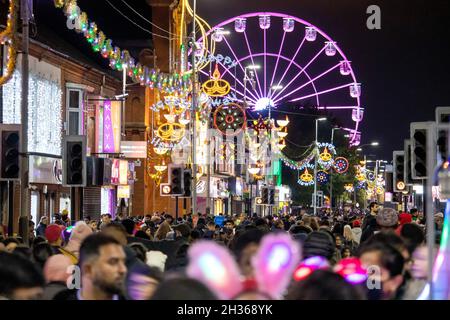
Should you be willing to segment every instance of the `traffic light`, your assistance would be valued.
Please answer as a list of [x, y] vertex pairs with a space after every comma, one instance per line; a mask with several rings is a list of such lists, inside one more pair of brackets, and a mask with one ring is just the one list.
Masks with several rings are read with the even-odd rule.
[[265, 204], [265, 205], [269, 204], [269, 191], [268, 187], [263, 186], [262, 188], [261, 186], [261, 201], [262, 203], [260, 204]]
[[[450, 131], [443, 129], [438, 129], [437, 134], [437, 142], [438, 152], [440, 157], [439, 161], [446, 162], [448, 155], [448, 134], [450, 134]], [[450, 124], [450, 107], [437, 107], [436, 110], [436, 123], [439, 125], [446, 124]]]
[[404, 170], [405, 152], [403, 151], [394, 151], [393, 154], [393, 188], [395, 192], [401, 192], [405, 190], [406, 188], [405, 178], [404, 174]]
[[183, 173], [184, 187], [184, 197], [191, 197], [192, 192], [191, 191], [192, 177], [192, 173], [191, 169], [184, 169]]
[[21, 133], [21, 125], [1, 125], [1, 165], [0, 180], [20, 180], [20, 155]]
[[272, 205], [276, 204], [275, 203], [275, 188], [272, 187], [268, 189], [268, 200], [267, 204]]
[[[412, 151], [411, 155], [411, 159], [412, 179], [426, 179], [431, 176], [429, 172], [427, 172], [427, 139], [428, 135], [433, 133], [431, 129], [434, 123], [426, 122], [418, 122], [414, 123], [411, 123], [410, 131], [411, 139], [411, 147]], [[430, 156], [435, 156], [433, 151]], [[433, 158], [433, 165], [436, 161]]]
[[255, 201], [257, 205], [262, 205], [263, 204], [262, 199], [261, 197], [257, 197], [256, 196]]
[[63, 185], [69, 187], [85, 187], [87, 178], [86, 151], [86, 137], [78, 135], [73, 135], [69, 136], [65, 136], [63, 139]]
[[411, 158], [412, 157], [411, 140], [407, 139], [409, 140], [404, 140], [404, 181], [407, 186], [410, 185], [419, 184], [422, 182], [413, 179], [412, 177], [412, 173]]
[[169, 165], [169, 184], [171, 188], [171, 195], [174, 196], [183, 196], [184, 182], [184, 178], [183, 167], [179, 165]]

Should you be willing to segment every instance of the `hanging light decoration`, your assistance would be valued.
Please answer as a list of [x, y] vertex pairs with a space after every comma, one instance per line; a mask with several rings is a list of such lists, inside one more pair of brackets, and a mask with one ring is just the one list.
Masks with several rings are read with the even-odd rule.
[[237, 18], [235, 21], [235, 31], [239, 33], [241, 33], [245, 32], [246, 28], [246, 18]]
[[277, 132], [278, 137], [283, 138], [284, 138], [288, 135], [287, 128], [281, 129], [284, 131], [281, 131], [281, 130]]
[[170, 123], [174, 123], [175, 121], [175, 115], [171, 114], [164, 114], [164, 118]]
[[167, 165], [166, 165], [164, 160], [162, 160], [162, 163], [158, 165], [155, 165], [154, 167], [156, 171], [160, 172], [160, 173], [165, 171], [167, 169]]
[[325, 184], [328, 183], [329, 179], [329, 174], [324, 171], [320, 171], [318, 172], [317, 173], [317, 182], [321, 184]]
[[278, 146], [279, 150], [283, 150], [286, 146], [285, 140], [283, 139], [281, 140], [280, 140], [277, 146]]
[[289, 120], [287, 115], [285, 119], [286, 120], [276, 120], [278, 126], [281, 127], [285, 127], [289, 124]]
[[307, 41], [312, 42], [316, 40], [317, 36], [317, 30], [313, 27], [306, 27], [306, 30], [305, 37]]
[[159, 155], [163, 155], [167, 153], [169, 150], [169, 148], [161, 147], [162, 146], [158, 146], [153, 148], [154, 152]]
[[250, 167], [248, 170], [249, 173], [253, 175], [256, 175], [262, 170], [258, 167]]

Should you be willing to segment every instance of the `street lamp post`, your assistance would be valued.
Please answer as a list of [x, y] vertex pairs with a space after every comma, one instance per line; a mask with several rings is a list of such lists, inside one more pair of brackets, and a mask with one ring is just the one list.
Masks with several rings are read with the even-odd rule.
[[[373, 142], [366, 144], [361, 145], [355, 150], [360, 152], [364, 149], [361, 149], [366, 146], [375, 146], [373, 147], [379, 146], [379, 142], [373, 141], [375, 142]], [[364, 155], [364, 164], [366, 168], [367, 166], [367, 158], [365, 154]], [[356, 201], [356, 188], [355, 190], [355, 203]], [[365, 200], [365, 202], [365, 207], [367, 204]]]
[[[330, 177], [330, 207], [332, 210], [333, 206], [333, 175], [331, 172]], [[334, 132], [335, 130], [339, 130], [342, 128], [336, 127], [334, 128], [332, 128], [331, 140], [331, 144], [335, 143], [334, 142]]]
[[319, 118], [315, 120], [315, 146], [314, 167], [314, 185], [313, 204], [314, 216], [318, 215], [317, 214], [317, 174], [318, 154], [317, 150], [318, 144], [318, 125], [319, 121], [324, 121], [327, 119], [325, 118]]
[[[196, 130], [196, 120], [197, 98], [197, 94], [196, 90], [197, 82], [197, 75], [195, 55], [196, 54], [192, 53], [192, 75], [193, 79], [192, 102], [191, 114], [192, 130], [192, 188], [191, 186], [192, 194], [192, 204], [191, 206], [192, 214], [196, 214], [197, 210], [197, 192], [196, 188], [197, 182], [196, 144], [196, 137], [197, 139]], [[196, 32], [196, 13], [197, 5], [196, 0], [194, 0], [193, 5], [192, 35], [192, 42], [193, 50], [195, 50]]]

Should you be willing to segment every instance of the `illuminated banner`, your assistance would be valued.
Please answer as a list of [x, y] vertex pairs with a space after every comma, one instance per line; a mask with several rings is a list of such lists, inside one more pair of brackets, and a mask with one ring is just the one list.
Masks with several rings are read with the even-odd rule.
[[120, 153], [121, 135], [121, 102], [117, 101], [105, 101], [103, 105], [99, 105], [96, 110], [96, 153]]
[[132, 158], [136, 159], [141, 158], [146, 158], [147, 156], [147, 142], [145, 141], [121, 141], [120, 148], [120, 153], [126, 158]]
[[115, 185], [119, 184], [119, 174], [120, 160], [118, 159], [113, 159], [111, 173], [111, 184]]
[[55, 184], [62, 184], [62, 159], [47, 157], [31, 155], [29, 157], [29, 183]]
[[117, 198], [119, 199], [123, 198], [125, 199], [129, 199], [130, 197], [130, 186], [128, 185], [124, 185], [126, 186], [118, 186], [117, 193]]
[[122, 185], [127, 185], [128, 183], [128, 161], [126, 160], [120, 160], [119, 169], [119, 184]]

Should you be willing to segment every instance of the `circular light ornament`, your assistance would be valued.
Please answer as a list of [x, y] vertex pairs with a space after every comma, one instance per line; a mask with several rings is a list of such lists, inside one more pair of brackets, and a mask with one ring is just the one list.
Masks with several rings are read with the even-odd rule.
[[243, 108], [237, 104], [233, 103], [226, 105], [222, 105], [217, 108], [214, 113], [214, 126], [217, 130], [223, 134], [230, 136], [234, 136], [240, 133], [246, 126], [246, 122], [247, 120], [245, 112]]

